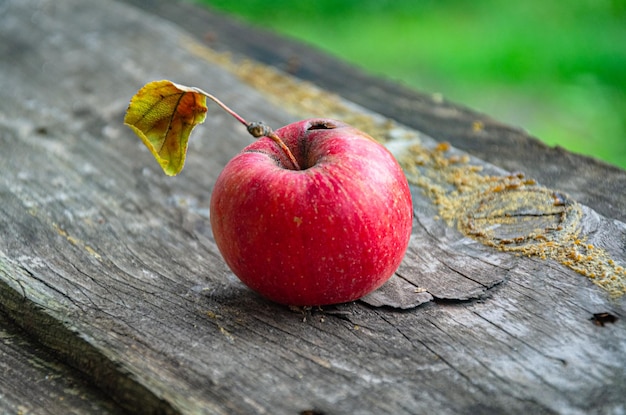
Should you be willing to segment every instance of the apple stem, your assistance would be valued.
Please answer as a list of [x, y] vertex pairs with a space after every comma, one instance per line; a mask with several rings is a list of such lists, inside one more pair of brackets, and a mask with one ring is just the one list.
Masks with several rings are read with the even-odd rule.
[[296, 170], [300, 170], [300, 167], [295, 157], [280, 137], [274, 132], [272, 128], [260, 122], [253, 122], [249, 123], [243, 118], [231, 109], [215, 96], [206, 92], [199, 88], [194, 88], [194, 90], [210, 99], [218, 105], [242, 124], [246, 126], [247, 130], [253, 137], [258, 138], [265, 136], [273, 140], [283, 151], [288, 157]]
[[301, 169], [295, 157], [280, 137], [274, 132], [272, 128], [266, 125], [261, 122], [252, 122], [246, 125], [247, 130], [253, 137], [257, 138], [265, 136], [273, 140], [286, 154], [297, 171]]

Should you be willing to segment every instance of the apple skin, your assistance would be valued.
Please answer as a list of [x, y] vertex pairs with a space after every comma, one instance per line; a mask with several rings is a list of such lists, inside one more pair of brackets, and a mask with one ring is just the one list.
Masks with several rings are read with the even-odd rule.
[[302, 170], [296, 170], [283, 151], [269, 137], [262, 137], [244, 149], [227, 164], [215, 183], [210, 202], [210, 220], [216, 243], [224, 259], [236, 276], [249, 287], [263, 296], [278, 303], [297, 306], [326, 305], [353, 301], [378, 288], [391, 277], [398, 267], [408, 246], [413, 218], [411, 194], [404, 172], [389, 151], [366, 134], [342, 122], [325, 119], [309, 119], [290, 124], [276, 131], [300, 164]]

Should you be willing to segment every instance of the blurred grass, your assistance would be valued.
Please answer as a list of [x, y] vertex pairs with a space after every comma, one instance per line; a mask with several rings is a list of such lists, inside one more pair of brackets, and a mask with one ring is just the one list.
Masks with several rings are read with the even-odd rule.
[[575, 0], [568, 2], [548, 2], [537, 0], [518, 2], [443, 0], [320, 0], [316, 1], [260, 0], [196, 0], [271, 30], [302, 40], [361, 67], [370, 73], [399, 81], [421, 92], [440, 93], [448, 99], [483, 112], [495, 118], [523, 128], [550, 145], [559, 145], [571, 151], [590, 155], [626, 169], [626, 0]]

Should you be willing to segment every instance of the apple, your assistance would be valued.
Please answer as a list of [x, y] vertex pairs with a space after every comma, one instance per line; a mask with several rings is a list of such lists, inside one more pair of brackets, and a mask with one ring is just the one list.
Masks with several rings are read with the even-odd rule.
[[353, 301], [378, 288], [392, 276], [402, 260], [409, 242], [413, 217], [411, 196], [407, 180], [401, 168], [389, 151], [366, 134], [344, 123], [328, 119], [309, 119], [287, 125], [273, 132], [268, 129], [252, 132], [257, 125], [248, 124], [248, 130], [259, 139], [244, 149], [227, 164], [215, 183], [210, 202], [210, 220], [215, 241], [225, 261], [236, 276], [249, 287], [272, 301], [293, 306], [318, 306]]
[[225, 167], [215, 183], [210, 202], [210, 221], [217, 246], [229, 267], [246, 285], [272, 301], [294, 306], [316, 306], [353, 301], [378, 288], [391, 277], [398, 267], [408, 246], [413, 218], [411, 194], [404, 172], [389, 151], [366, 134], [342, 122], [326, 119], [311, 119], [293, 123], [275, 131], [262, 123], [248, 122], [214, 96], [196, 87], [188, 87], [165, 80], [149, 82], [131, 99], [124, 121], [142, 140], [168, 175], [177, 175], [183, 168], [189, 135], [194, 127], [205, 120], [207, 97], [247, 127], [249, 133], [258, 139], [233, 158]]

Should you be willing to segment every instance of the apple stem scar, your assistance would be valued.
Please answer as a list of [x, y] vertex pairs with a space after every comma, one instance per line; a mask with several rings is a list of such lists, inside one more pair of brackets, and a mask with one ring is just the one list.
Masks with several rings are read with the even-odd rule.
[[210, 99], [246, 127], [249, 134], [256, 138], [267, 137], [273, 140], [283, 151], [288, 157], [296, 170], [301, 170], [301, 169], [295, 157], [280, 137], [274, 132], [272, 128], [261, 122], [251, 122], [249, 123], [243, 118], [231, 109], [216, 97], [208, 93], [197, 87], [193, 87], [192, 89]]

